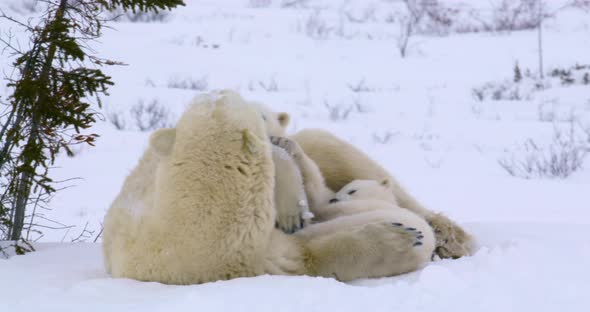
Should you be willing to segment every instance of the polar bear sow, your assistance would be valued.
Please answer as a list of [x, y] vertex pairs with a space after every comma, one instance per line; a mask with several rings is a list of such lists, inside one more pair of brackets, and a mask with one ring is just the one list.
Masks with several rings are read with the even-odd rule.
[[263, 123], [246, 122], [253, 111], [244, 106], [236, 105], [228, 98], [222, 97], [217, 99], [200, 99], [199, 105], [194, 105], [185, 112], [175, 129], [159, 130], [152, 135], [149, 148], [137, 167], [127, 179], [120, 194], [116, 199], [105, 218], [104, 245], [106, 267], [114, 276], [176, 284], [187, 284], [229, 278], [233, 276], [250, 276], [264, 273], [264, 252], [268, 244], [268, 237], [274, 225], [274, 212], [271, 208], [273, 199], [272, 186], [274, 173], [269, 149], [259, 142], [266, 132]]
[[429, 259], [424, 257], [423, 246], [414, 246], [415, 237], [393, 225], [397, 220], [387, 215], [355, 216], [311, 225], [293, 235], [287, 235], [274, 228], [276, 211], [273, 206], [274, 168], [267, 131], [258, 111], [234, 93], [226, 92], [213, 97], [200, 98], [188, 108], [175, 129], [161, 129], [152, 135], [149, 146], [138, 165], [126, 180], [123, 188], [106, 215], [104, 225], [103, 247], [106, 269], [115, 277], [122, 277], [173, 284], [191, 284], [264, 274], [331, 276], [344, 281], [360, 278], [389, 276], [417, 269]]

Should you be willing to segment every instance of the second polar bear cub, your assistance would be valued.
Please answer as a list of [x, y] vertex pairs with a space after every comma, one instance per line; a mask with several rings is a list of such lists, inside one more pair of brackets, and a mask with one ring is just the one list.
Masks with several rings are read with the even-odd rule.
[[342, 187], [328, 203], [332, 203], [349, 200], [365, 199], [382, 200], [393, 204], [398, 205], [397, 199], [392, 190], [392, 184], [389, 178], [385, 178], [380, 181], [372, 180], [354, 180]]
[[[299, 230], [308, 225], [313, 215], [309, 210], [308, 199], [304, 187], [304, 182], [302, 174], [293, 157], [283, 148], [272, 144], [271, 149], [275, 170], [275, 188], [274, 186], [276, 217], [276, 227], [286, 233], [291, 234]], [[288, 126], [290, 118], [288, 113], [282, 112], [274, 112], [262, 103], [254, 102], [249, 102], [252, 107], [256, 108], [265, 125], [268, 135], [281, 137], [286, 136], [286, 127]]]
[[425, 222], [417, 223], [411, 222], [404, 225], [403, 221], [409, 221], [403, 216], [415, 214], [404, 208], [399, 207], [398, 202], [392, 190], [393, 186], [390, 178], [384, 178], [379, 181], [375, 180], [358, 179], [350, 182], [344, 186], [329, 200], [329, 204], [323, 207], [324, 212], [323, 216], [329, 219], [335, 219], [352, 215], [353, 214], [384, 209], [398, 215], [400, 222], [393, 223], [394, 226], [404, 227], [409, 233], [413, 234], [416, 238], [415, 246], [423, 245], [425, 241], [429, 245], [434, 245], [434, 237], [431, 229]]

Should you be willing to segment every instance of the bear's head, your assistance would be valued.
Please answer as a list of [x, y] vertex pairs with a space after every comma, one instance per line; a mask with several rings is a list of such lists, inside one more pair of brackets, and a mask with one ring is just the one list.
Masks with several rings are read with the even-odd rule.
[[[228, 105], [235, 108], [232, 109], [234, 118], [242, 114], [241, 118], [244, 123], [251, 125], [252, 116], [245, 115], [258, 114], [263, 121], [264, 126], [266, 130], [266, 137], [275, 136], [282, 137], [286, 136], [286, 128], [289, 124], [290, 118], [289, 114], [285, 112], [274, 112], [263, 104], [244, 100], [237, 92], [230, 90], [221, 90], [208, 94], [199, 96], [192, 102], [200, 103], [201, 109], [189, 108], [185, 113], [175, 128], [168, 128], [156, 130], [153, 134], [150, 140], [150, 144], [159, 155], [166, 155], [170, 153], [175, 140], [177, 136], [176, 132], [178, 128], [185, 128], [190, 131], [193, 127], [195, 122], [199, 118], [189, 117], [194, 114], [201, 114], [205, 111], [209, 111], [213, 118], [216, 114], [212, 112], [214, 111], [216, 106], [212, 103], [219, 103], [216, 105]], [[207, 106], [204, 110], [202, 106]], [[188, 133], [189, 138], [192, 135]], [[237, 112], [242, 110], [242, 113]]]
[[[228, 140], [226, 128], [231, 125], [232, 129], [250, 129], [249, 133], [261, 140], [266, 140], [271, 135], [284, 133], [284, 128], [288, 124], [289, 116], [285, 113], [275, 113], [260, 104], [246, 101], [236, 92], [229, 90], [222, 90], [196, 97], [184, 113], [174, 128], [164, 128], [154, 131], [150, 138], [150, 146], [159, 156], [170, 156], [174, 149], [179, 156], [188, 153], [194, 143], [201, 145], [200, 141], [210, 140], [214, 141], [220, 138], [216, 144], [225, 144]], [[175, 150], [176, 141], [182, 142]], [[237, 132], [233, 135], [241, 135]]]
[[283, 137], [286, 136], [286, 128], [289, 124], [290, 118], [289, 114], [285, 112], [275, 112], [273, 111], [263, 104], [254, 102], [255, 107], [259, 110], [262, 119], [263, 119], [266, 126], [268, 135], [271, 136]]
[[367, 199], [382, 200], [396, 204], [398, 203], [393, 193], [392, 184], [389, 178], [385, 178], [379, 181], [373, 180], [354, 180], [343, 187], [335, 195], [329, 202], [332, 203], [343, 201], [359, 199]]

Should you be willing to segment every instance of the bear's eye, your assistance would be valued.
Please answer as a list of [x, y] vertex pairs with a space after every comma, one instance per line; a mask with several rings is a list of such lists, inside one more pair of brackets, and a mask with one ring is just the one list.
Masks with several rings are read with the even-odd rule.
[[357, 190], [352, 190], [348, 192], [348, 195], [351, 195], [355, 193], [356, 191]]
[[265, 115], [262, 115], [262, 118], [265, 122], [267, 120]]

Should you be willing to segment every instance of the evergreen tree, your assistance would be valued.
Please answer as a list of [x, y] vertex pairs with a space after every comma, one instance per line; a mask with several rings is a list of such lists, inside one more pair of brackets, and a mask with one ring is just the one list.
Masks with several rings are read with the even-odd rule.
[[98, 134], [82, 132], [95, 124], [97, 112], [92, 109], [91, 101], [93, 97], [100, 108], [100, 95], [106, 94], [108, 87], [114, 84], [112, 79], [101, 71], [102, 66], [119, 64], [113, 61], [98, 58], [86, 44], [100, 37], [105, 20], [101, 16], [104, 11], [120, 9], [136, 12], [156, 12], [170, 9], [184, 4], [182, 0], [44, 0], [47, 8], [39, 25], [33, 26], [20, 23], [4, 14], [0, 17], [6, 18], [25, 28], [30, 35], [30, 50], [20, 51], [8, 42], [3, 41], [17, 56], [14, 65], [17, 78], [8, 80], [8, 86], [12, 93], [3, 104], [6, 108], [1, 118], [0, 133], [0, 240], [12, 240], [17, 253], [23, 253], [32, 249], [23, 236], [26, 218], [34, 218], [34, 210], [40, 202], [46, 202], [56, 190], [54, 181], [49, 177], [49, 171], [57, 155], [62, 152], [72, 156], [71, 145], [83, 143], [93, 145]]

